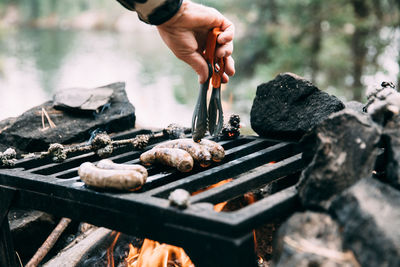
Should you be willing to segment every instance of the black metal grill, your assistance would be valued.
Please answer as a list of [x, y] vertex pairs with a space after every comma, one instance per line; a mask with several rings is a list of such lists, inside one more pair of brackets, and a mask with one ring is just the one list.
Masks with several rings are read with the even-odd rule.
[[[15, 169], [0, 169], [0, 220], [1, 224], [0, 257], [0, 266], [11, 266], [15, 265], [7, 218], [8, 210], [13, 207], [41, 210], [55, 215], [102, 226], [139, 237], [144, 237], [183, 247], [196, 266], [255, 266], [253, 235], [253, 229], [272, 219], [290, 214], [298, 208], [297, 194], [294, 185], [296, 181], [293, 175], [300, 172], [303, 167], [300, 152], [295, 144], [278, 142], [250, 136], [242, 136], [237, 139], [219, 142], [226, 150], [226, 158], [220, 163], [215, 163], [207, 168], [196, 167], [189, 173], [180, 173], [167, 167], [150, 167], [147, 182], [140, 191], [127, 193], [100, 191], [85, 187], [77, 175], [77, 169], [82, 162], [89, 161], [94, 162], [100, 159], [93, 153], [77, 153], [62, 163], [53, 163], [48, 159], [26, 159], [18, 161]], [[230, 212], [216, 212], [209, 203], [214, 204], [229, 200], [279, 179], [284, 185], [282, 190], [238, 210]], [[195, 195], [191, 197], [191, 205], [186, 209], [181, 210], [169, 205], [168, 197], [171, 191], [180, 188], [192, 192], [229, 178], [234, 178], [231, 182]], [[139, 157], [142, 151], [133, 151], [128, 148], [118, 148], [110, 159], [118, 163], [139, 163]], [[149, 130], [139, 130], [114, 136], [113, 139], [131, 138], [139, 134], [151, 133]], [[159, 139], [150, 144], [150, 148], [164, 139]]]

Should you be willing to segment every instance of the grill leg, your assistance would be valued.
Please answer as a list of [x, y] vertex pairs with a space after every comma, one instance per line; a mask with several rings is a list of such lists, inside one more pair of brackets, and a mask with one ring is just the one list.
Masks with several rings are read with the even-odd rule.
[[13, 197], [15, 193], [15, 190], [8, 188], [0, 187], [0, 266], [15, 267], [17, 266], [16, 262], [14, 249], [9, 226], [8, 217], [8, 213]]

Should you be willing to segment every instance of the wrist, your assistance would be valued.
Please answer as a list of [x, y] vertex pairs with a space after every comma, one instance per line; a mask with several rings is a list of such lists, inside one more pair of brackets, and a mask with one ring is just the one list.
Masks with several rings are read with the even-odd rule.
[[176, 24], [183, 16], [185, 14], [188, 7], [189, 4], [190, 6], [190, 1], [187, 0], [183, 0], [177, 12], [168, 20], [161, 24], [157, 25], [158, 28], [167, 28], [173, 25], [177, 25]]

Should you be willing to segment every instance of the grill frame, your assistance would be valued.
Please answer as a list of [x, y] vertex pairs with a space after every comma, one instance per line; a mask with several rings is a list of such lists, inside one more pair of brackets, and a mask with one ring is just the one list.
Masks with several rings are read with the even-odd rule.
[[[214, 212], [206, 202], [215, 204], [245, 193], [282, 177], [301, 171], [304, 166], [298, 146], [293, 143], [278, 142], [251, 136], [243, 136], [235, 140], [220, 142], [227, 150], [226, 160], [205, 169], [195, 169], [193, 173], [182, 174], [167, 168], [161, 174], [157, 168], [149, 168], [150, 175], [147, 185], [142, 191], [129, 193], [103, 192], [84, 187], [77, 183], [77, 178], [56, 178], [56, 176], [68, 177], [81, 162], [100, 160], [94, 153], [77, 153], [63, 163], [51, 163], [48, 159], [34, 160], [30, 159], [20, 160], [14, 169], [0, 169], [0, 217], [1, 221], [0, 252], [2, 266], [14, 266], [12, 244], [9, 235], [7, 216], [8, 210], [12, 207], [41, 210], [58, 216], [86, 222], [105, 227], [139, 237], [145, 237], [183, 247], [197, 266], [256, 266], [254, 255], [253, 237], [252, 230], [277, 216], [287, 216], [299, 208], [296, 188], [291, 186], [250, 205], [233, 212]], [[191, 197], [191, 206], [183, 210], [169, 206], [168, 193], [179, 187], [192, 192], [203, 187], [233, 176], [234, 180], [219, 187], [211, 189]], [[120, 148], [110, 159], [120, 163], [137, 163], [141, 151], [130, 151], [126, 148]], [[130, 138], [139, 134], [150, 133], [150, 130], [136, 130], [128, 133], [116, 135], [113, 139]], [[275, 160], [276, 164], [264, 164]], [[46, 171], [51, 174], [45, 176]], [[157, 142], [165, 140], [161, 138]]]

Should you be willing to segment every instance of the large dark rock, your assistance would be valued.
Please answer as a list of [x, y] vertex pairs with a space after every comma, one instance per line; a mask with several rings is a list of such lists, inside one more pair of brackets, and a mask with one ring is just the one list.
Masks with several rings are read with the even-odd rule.
[[383, 131], [383, 144], [385, 152], [384, 156], [386, 165], [384, 168], [385, 172], [385, 177], [384, 179], [395, 187], [400, 189], [400, 130], [399, 132], [400, 126], [400, 116], [397, 116], [388, 121]]
[[303, 134], [333, 113], [344, 109], [344, 104], [337, 98], [321, 91], [310, 82], [301, 77], [291, 73], [284, 73], [279, 75], [273, 80], [258, 86], [256, 96], [251, 111], [251, 125], [254, 131], [259, 135], [263, 137], [282, 140], [299, 140]]
[[297, 213], [290, 217], [280, 228], [278, 232], [275, 252], [273, 266], [302, 266], [306, 267], [313, 266], [357, 266], [352, 252], [344, 252], [342, 248], [342, 239], [338, 225], [329, 215], [321, 213], [308, 212]]
[[363, 115], [352, 110], [346, 109], [343, 111], [333, 114], [314, 129], [302, 139], [301, 143], [303, 147], [303, 159], [310, 163], [302, 173], [298, 184], [299, 196], [304, 206], [309, 207], [328, 208], [333, 197], [355, 183], [360, 179], [371, 175], [378, 152], [378, 145], [380, 138], [380, 128], [367, 115]]
[[[108, 132], [116, 132], [128, 129], [133, 128], [135, 124], [135, 109], [128, 99], [125, 90], [125, 83], [115, 83], [102, 87], [114, 89], [110, 102], [103, 106], [102, 110], [98, 113], [76, 112], [71, 112], [54, 109], [52, 100], [34, 108], [27, 111], [17, 118], [9, 120], [0, 125], [4, 125], [3, 129], [0, 133], [0, 152], [7, 147], [15, 147], [18, 152], [23, 152], [46, 151], [50, 143], [59, 143], [66, 144], [88, 140], [92, 131], [96, 129], [101, 129]], [[51, 128], [43, 129], [42, 120], [42, 108], [45, 109], [49, 116], [56, 126], [55, 128]], [[46, 118], [45, 120], [46, 126], [49, 126]]]
[[331, 210], [332, 214], [336, 217], [343, 230], [344, 248], [353, 250], [361, 266], [400, 266], [400, 192], [390, 186], [372, 178], [367, 178], [362, 180], [347, 190], [332, 203]]

